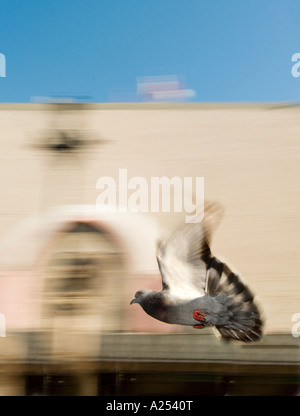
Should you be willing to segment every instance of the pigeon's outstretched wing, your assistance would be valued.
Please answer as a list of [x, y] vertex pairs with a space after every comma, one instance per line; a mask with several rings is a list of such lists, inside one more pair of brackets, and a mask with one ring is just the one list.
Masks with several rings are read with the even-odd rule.
[[208, 265], [211, 259], [210, 242], [211, 231], [221, 213], [222, 209], [220, 205], [213, 203], [209, 203], [205, 208], [205, 215], [203, 221], [199, 223], [186, 223], [176, 231], [167, 242], [161, 242], [157, 255], [157, 259], [162, 279], [163, 289], [178, 293], [183, 297], [192, 298], [202, 296], [205, 294], [207, 272]]

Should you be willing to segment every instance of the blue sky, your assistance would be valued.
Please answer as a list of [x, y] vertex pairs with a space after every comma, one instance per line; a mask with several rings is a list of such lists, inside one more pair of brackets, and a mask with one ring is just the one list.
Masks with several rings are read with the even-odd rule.
[[44, 0], [0, 0], [0, 52], [6, 57], [6, 77], [0, 77], [0, 102], [30, 102], [32, 96], [88, 96], [91, 102], [117, 101], [116, 96], [121, 96], [120, 101], [139, 101], [135, 93], [137, 77], [176, 74], [183, 76], [189, 88], [195, 90], [196, 94], [192, 101], [207, 102], [244, 102], [291, 101], [300, 99], [300, 78], [293, 77], [291, 73], [292, 64], [291, 58], [294, 53], [300, 53], [300, 0], [295, 0]]

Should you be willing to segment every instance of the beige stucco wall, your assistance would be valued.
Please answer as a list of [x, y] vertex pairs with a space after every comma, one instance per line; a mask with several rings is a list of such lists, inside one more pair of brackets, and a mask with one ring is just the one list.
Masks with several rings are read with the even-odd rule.
[[[51, 105], [30, 104], [8, 105], [1, 104], [0, 109], [1, 136], [0, 141], [0, 237], [4, 238], [20, 221], [36, 212], [42, 212], [52, 206], [68, 204], [95, 204], [99, 192], [96, 188], [97, 179], [102, 176], [111, 176], [117, 179], [119, 168], [128, 168], [128, 177], [141, 176], [149, 180], [153, 176], [205, 177], [205, 195], [207, 199], [219, 201], [225, 208], [223, 219], [214, 236], [212, 249], [215, 255], [226, 261], [247, 280], [259, 298], [266, 317], [266, 331], [271, 332], [291, 332], [292, 315], [300, 311], [299, 247], [300, 221], [299, 198], [300, 158], [299, 139], [300, 135], [299, 108], [269, 104], [261, 105], [201, 104], [87, 104], [85, 108], [75, 106], [61, 107], [65, 112], [56, 112]], [[92, 137], [103, 139], [103, 143], [85, 149], [71, 158], [53, 155], [35, 147], [45, 135], [45, 131], [59, 126], [69, 129], [84, 129]], [[183, 219], [183, 214], [172, 213], [144, 214], [156, 220], [160, 234], [164, 235]]]

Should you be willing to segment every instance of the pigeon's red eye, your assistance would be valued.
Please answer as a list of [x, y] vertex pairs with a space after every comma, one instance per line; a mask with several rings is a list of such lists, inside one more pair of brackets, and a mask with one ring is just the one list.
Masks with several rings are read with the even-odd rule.
[[142, 294], [142, 292], [138, 292], [138, 296], [141, 296]]

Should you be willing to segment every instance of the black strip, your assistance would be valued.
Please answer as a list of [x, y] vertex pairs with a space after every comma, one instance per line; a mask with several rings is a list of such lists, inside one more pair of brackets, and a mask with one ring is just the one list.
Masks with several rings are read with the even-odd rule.
[[213, 257], [210, 262], [208, 268], [213, 268], [217, 271], [220, 276], [220, 278], [223, 272], [224, 267], [224, 263], [223, 263], [215, 257]]

